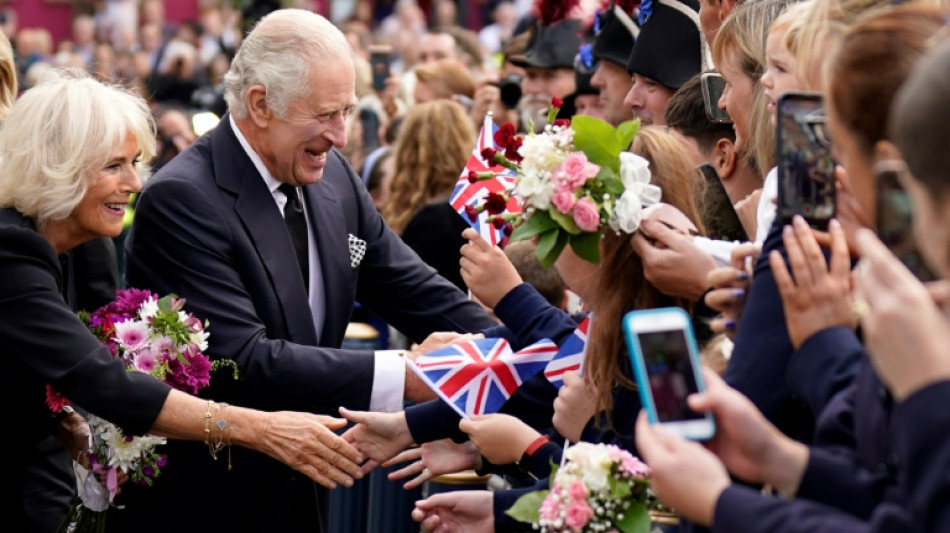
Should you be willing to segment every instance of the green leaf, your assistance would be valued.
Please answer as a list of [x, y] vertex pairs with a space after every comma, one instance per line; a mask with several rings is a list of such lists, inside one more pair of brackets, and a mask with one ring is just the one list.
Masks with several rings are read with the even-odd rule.
[[159, 299], [157, 302], [158, 309], [162, 312], [167, 313], [172, 311], [172, 300], [175, 296], [170, 294]]
[[640, 128], [641, 123], [639, 118], [631, 121], [625, 121], [618, 126], [616, 131], [622, 151], [628, 151], [634, 139]]
[[649, 533], [651, 529], [651, 522], [648, 510], [642, 503], [634, 502], [623, 512], [623, 518], [616, 522], [617, 529], [623, 533]]
[[594, 264], [599, 264], [600, 258], [600, 233], [582, 233], [577, 235], [571, 235], [570, 240], [571, 248], [578, 257]]
[[527, 220], [516, 228], [510, 237], [512, 241], [528, 239], [535, 236], [559, 227], [557, 222], [551, 219], [547, 212], [541, 211], [535, 211]]
[[604, 121], [595, 117], [582, 115], [573, 117], [571, 126], [574, 131], [574, 148], [585, 153], [589, 161], [603, 167], [608, 167], [615, 171], [619, 171], [619, 154], [623, 149], [620, 144], [614, 128]]
[[615, 478], [610, 478], [608, 483], [610, 489], [611, 497], [615, 499], [622, 500], [630, 496], [631, 492], [630, 481], [622, 481]]
[[581, 233], [581, 229], [576, 225], [572, 215], [561, 213], [557, 208], [552, 205], [548, 211], [550, 218], [556, 222], [563, 229], [571, 235], [576, 235]]
[[554, 263], [568, 242], [568, 234], [557, 229], [553, 229], [541, 235], [536, 251], [537, 256], [541, 265], [545, 268], [550, 268]]
[[528, 493], [518, 498], [511, 508], [505, 511], [507, 515], [521, 522], [532, 523], [539, 521], [539, 510], [544, 500], [548, 496], [549, 490], [541, 490]]

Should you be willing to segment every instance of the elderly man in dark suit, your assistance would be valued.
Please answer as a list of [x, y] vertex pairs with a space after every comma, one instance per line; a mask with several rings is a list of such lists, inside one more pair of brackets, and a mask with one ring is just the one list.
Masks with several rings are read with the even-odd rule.
[[[210, 355], [237, 361], [241, 378], [216, 377], [208, 394], [213, 399], [269, 410], [292, 409], [335, 414], [339, 406], [373, 410], [401, 410], [403, 399], [420, 400], [431, 396], [397, 354], [339, 349], [356, 300], [417, 342], [434, 331], [476, 331], [495, 323], [481, 308], [425, 264], [386, 226], [360, 180], [337, 150], [346, 144], [345, 119], [355, 106], [353, 55], [342, 33], [322, 17], [303, 10], [278, 10], [265, 17], [245, 39], [225, 79], [229, 112], [218, 126], [160, 170], [141, 196], [126, 247], [128, 284], [185, 297], [194, 315], [210, 320]], [[109, 521], [113, 531], [327, 531], [327, 491], [262, 454], [232, 450], [232, 470], [225, 461], [213, 462], [202, 446], [170, 446], [168, 463], [154, 487], [123, 490], [126, 508]], [[168, 511], [184, 504], [192, 508], [187, 521]]]

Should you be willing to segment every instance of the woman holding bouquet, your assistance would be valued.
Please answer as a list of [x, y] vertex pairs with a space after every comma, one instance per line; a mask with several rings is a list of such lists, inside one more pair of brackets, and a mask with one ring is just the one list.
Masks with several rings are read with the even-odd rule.
[[[148, 107], [139, 96], [84, 76], [66, 76], [37, 85], [18, 100], [0, 130], [0, 314], [0, 350], [6, 363], [0, 371], [0, 399], [8, 407], [7, 421], [11, 436], [15, 434], [13, 457], [21, 457], [40, 439], [49, 434], [55, 421], [45, 400], [47, 383], [84, 409], [112, 421], [130, 435], [150, 434], [177, 439], [206, 441], [213, 450], [217, 443], [241, 445], [273, 456], [327, 487], [352, 484], [352, 477], [359, 477], [359, 452], [333, 434], [345, 421], [323, 416], [290, 412], [268, 413], [197, 399], [142, 373], [126, 371], [123, 362], [115, 360], [67, 305], [60, 256], [70, 249], [98, 236], [118, 236], [130, 195], [141, 190], [139, 162], [155, 155], [155, 129]], [[12, 460], [5, 470], [13, 481], [15, 496], [3, 499], [2, 511], [11, 532], [23, 530], [23, 461]], [[73, 443], [74, 458], [86, 444]]]

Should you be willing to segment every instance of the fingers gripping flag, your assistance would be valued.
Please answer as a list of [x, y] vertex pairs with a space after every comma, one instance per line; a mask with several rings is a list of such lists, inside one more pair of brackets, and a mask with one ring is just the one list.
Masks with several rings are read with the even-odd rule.
[[563, 385], [563, 374], [569, 371], [582, 372], [591, 318], [589, 314], [562, 345], [557, 354], [547, 365], [544, 371], [545, 375], [552, 384], [559, 388]]
[[[479, 213], [476, 220], [472, 221], [465, 211], [465, 206], [475, 206], [484, 202], [485, 197], [492, 192], [510, 191], [514, 187], [516, 176], [514, 170], [489, 162], [482, 158], [482, 151], [486, 148], [495, 148], [494, 134], [498, 129], [490, 115], [487, 115], [469, 159], [461, 174], [449, 201], [453, 207], [486, 241], [495, 247], [504, 237], [503, 229], [493, 227], [488, 212], [484, 211]], [[497, 174], [494, 179], [479, 180], [473, 183], [468, 180], [469, 171], [480, 172], [491, 171]], [[511, 213], [521, 213], [522, 207], [514, 198], [508, 200], [507, 211]]]
[[523, 381], [541, 372], [557, 352], [557, 346], [549, 340], [545, 339], [514, 353], [505, 339], [488, 338], [472, 340], [452, 345], [418, 357], [415, 361], [406, 360], [411, 369], [434, 391], [464, 418], [477, 415], [497, 412]]

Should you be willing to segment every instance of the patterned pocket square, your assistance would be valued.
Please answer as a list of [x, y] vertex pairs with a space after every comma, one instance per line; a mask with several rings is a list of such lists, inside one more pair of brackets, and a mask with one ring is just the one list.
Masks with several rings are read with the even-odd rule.
[[353, 269], [357, 268], [365, 255], [366, 251], [366, 241], [352, 234], [348, 234], [348, 241], [350, 261], [350, 265]]

